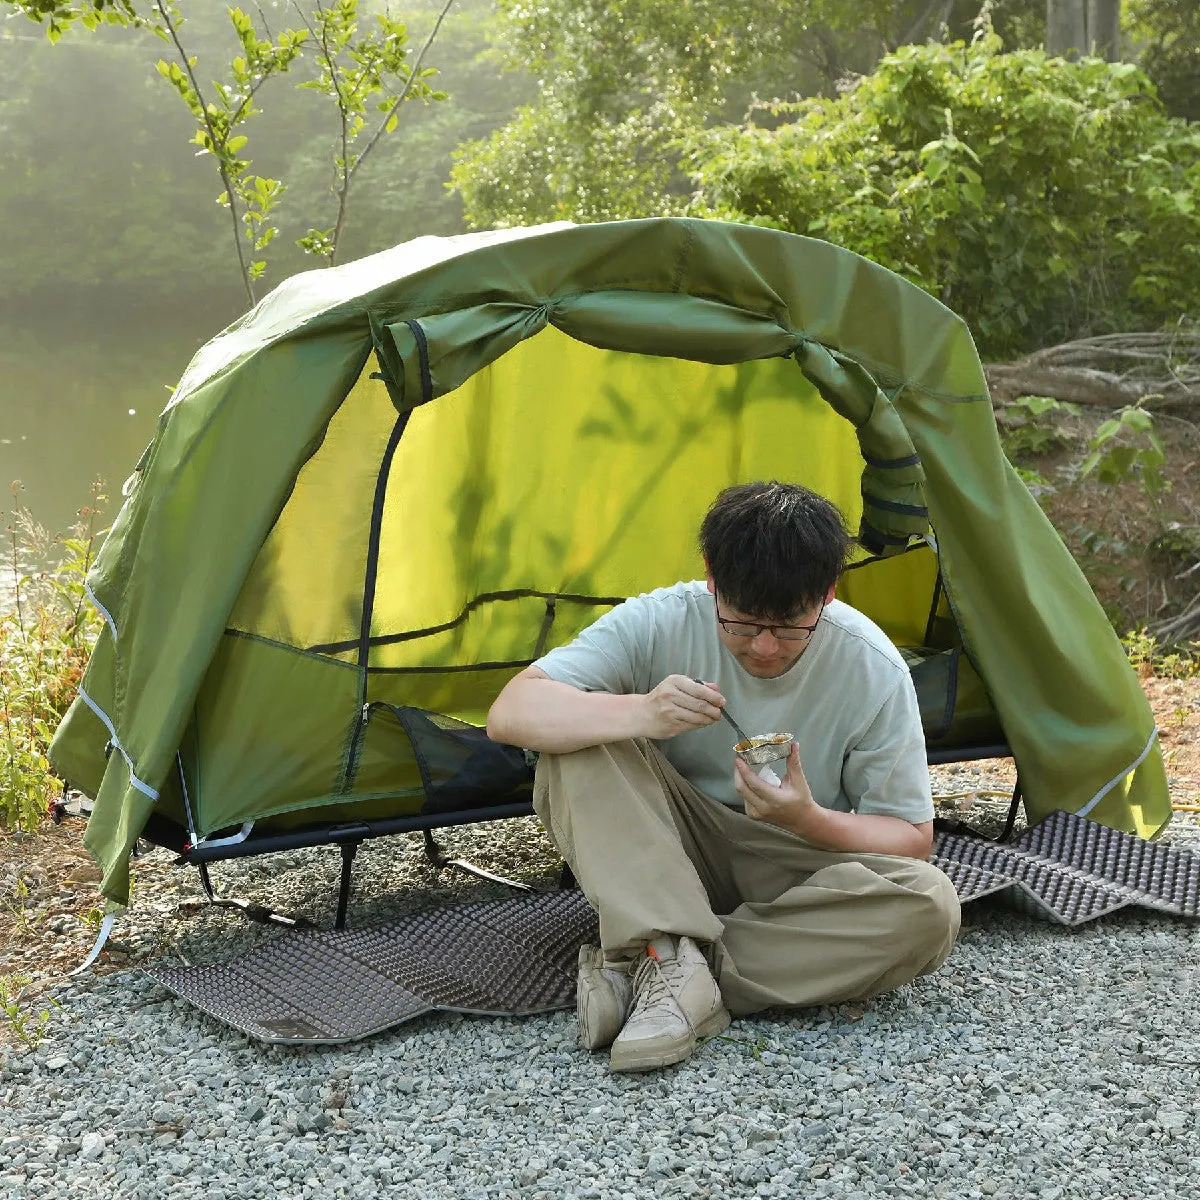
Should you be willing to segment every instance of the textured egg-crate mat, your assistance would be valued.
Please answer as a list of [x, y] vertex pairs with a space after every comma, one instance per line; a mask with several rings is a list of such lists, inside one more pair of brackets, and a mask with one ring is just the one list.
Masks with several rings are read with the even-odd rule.
[[[598, 934], [595, 916], [577, 889], [426, 911], [390, 925], [370, 929], [283, 933], [228, 964], [152, 968], [148, 974], [173, 992], [248, 1035], [273, 1043], [335, 1043], [356, 1040], [435, 1009], [484, 1014], [525, 1015], [573, 1005], [578, 948]], [[1075, 815], [1056, 812], [1008, 846], [945, 831], [936, 836], [933, 860], [950, 877], [964, 902], [996, 894], [1034, 916], [1072, 926], [1132, 904], [1193, 919], [1200, 909], [1200, 855], [1116, 832]]]
[[579, 947], [598, 936], [595, 915], [578, 889], [424, 911], [389, 925], [372, 928], [282, 933], [227, 964], [151, 968], [148, 973], [161, 984], [213, 1016], [263, 1041], [282, 1043], [335, 1043], [358, 1039], [431, 1011], [445, 1010], [492, 1015], [526, 1015], [573, 1006]]
[[963, 902], [998, 893], [1011, 905], [1042, 919], [1073, 926], [1128, 906], [1140, 906], [1173, 915], [1195, 918], [1200, 914], [1200, 854], [1120, 833], [1079, 816], [1058, 811], [1021, 835], [1013, 844], [1003, 845], [974, 837], [943, 833], [937, 835], [932, 861], [950, 877]]

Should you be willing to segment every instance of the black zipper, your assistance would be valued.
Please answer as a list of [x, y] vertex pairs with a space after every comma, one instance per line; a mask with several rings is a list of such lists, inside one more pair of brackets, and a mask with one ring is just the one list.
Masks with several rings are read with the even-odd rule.
[[[358, 709], [348, 740], [337, 790], [341, 795], [349, 791], [356, 777], [372, 706], [367, 700], [372, 623], [383, 515], [390, 472], [396, 451], [413, 407], [407, 407], [399, 416], [393, 427], [378, 473], [373, 501], [364, 584], [357, 658], [358, 680]], [[423, 404], [432, 398], [432, 383], [428, 360], [428, 347], [424, 332], [416, 321], [407, 321], [416, 341], [420, 363]]]

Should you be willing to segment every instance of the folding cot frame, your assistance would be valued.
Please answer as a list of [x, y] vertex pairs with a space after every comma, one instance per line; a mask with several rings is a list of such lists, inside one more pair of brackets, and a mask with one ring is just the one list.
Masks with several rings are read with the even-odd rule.
[[[531, 801], [524, 800], [452, 812], [419, 814], [347, 823], [321, 825], [280, 832], [249, 832], [245, 837], [194, 843], [187, 840], [185, 829], [153, 813], [142, 835], [148, 841], [176, 852], [178, 865], [195, 865], [210, 903], [236, 908], [250, 919], [296, 928], [314, 926], [308, 919], [281, 914], [241, 899], [218, 897], [208, 868], [213, 863], [322, 845], [337, 845], [342, 853], [335, 929], [345, 929], [355, 857], [362, 842], [401, 833], [422, 832], [425, 857], [438, 870], [451, 866], [483, 879], [526, 891], [534, 890], [530, 885], [491, 873], [465, 860], [448, 857], [432, 833], [436, 829], [535, 815]], [[926, 750], [929, 765], [1012, 757], [1007, 743]], [[1021, 783], [1018, 775], [1004, 829], [995, 841], [1004, 842], [1011, 836], [1022, 797]], [[956, 821], [947, 827], [956, 832], [986, 837]], [[560, 886], [572, 886], [575, 882], [568, 866], [563, 865]]]
[[[448, 857], [432, 833], [436, 829], [535, 815], [531, 801], [523, 799], [482, 807], [333, 824], [320, 824], [281, 832], [256, 832], [251, 824], [233, 837], [191, 840], [195, 835], [157, 813], [152, 813], [142, 834], [147, 841], [177, 852], [179, 865], [196, 865], [206, 896], [212, 904], [236, 908], [250, 919], [293, 927], [313, 927], [308, 919], [286, 915], [242, 899], [218, 897], [208, 869], [212, 863], [322, 845], [337, 845], [342, 853], [335, 929], [345, 929], [355, 857], [362, 842], [401, 833], [421, 832], [425, 857], [436, 870], [453, 867], [477, 877], [525, 891], [535, 890], [528, 885], [490, 872], [466, 860]], [[927, 762], [931, 766], [978, 760], [1012, 758], [1011, 750], [1005, 741], [954, 747], [927, 747]], [[938, 820], [939, 829], [1005, 843], [1011, 837], [1023, 794], [1018, 772], [1003, 832], [994, 840], [958, 821]], [[939, 603], [944, 591], [940, 569], [936, 575], [923, 642], [931, 645]], [[560, 886], [573, 886], [575, 881], [568, 865], [562, 865]], [[936, 543], [931, 536], [913, 542], [903, 553], [928, 544], [936, 551]], [[872, 555], [848, 567], [853, 571], [878, 560], [880, 556]], [[180, 781], [186, 798], [186, 782], [180, 761]]]

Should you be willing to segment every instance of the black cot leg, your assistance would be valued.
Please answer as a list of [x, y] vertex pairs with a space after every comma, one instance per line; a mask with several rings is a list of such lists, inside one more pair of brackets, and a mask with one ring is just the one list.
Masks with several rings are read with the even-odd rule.
[[529, 884], [492, 873], [465, 860], [448, 858], [442, 848], [433, 837], [430, 829], [424, 829], [423, 834], [426, 858], [435, 869], [440, 870], [446, 867], [454, 867], [478, 878], [501, 884], [514, 889], [532, 892], [536, 890]]
[[1011, 804], [1004, 829], [997, 840], [1002, 843], [1008, 842], [1012, 834], [1018, 810], [1023, 799], [1021, 782], [1018, 774], [1013, 792]]
[[360, 841], [345, 841], [340, 843], [342, 861], [338, 904], [335, 925], [335, 929], [343, 929], [345, 925], [351, 885], [352, 865], [360, 845]]
[[216, 905], [216, 897], [209, 873], [207, 863], [203, 862], [197, 864], [199, 876], [204, 890], [210, 902]]
[[202, 861], [196, 864], [201, 882], [210, 904], [215, 907], [233, 908], [241, 912], [245, 917], [258, 923], [278, 925], [290, 929], [313, 929], [317, 927], [308, 918], [291, 916], [241, 898], [217, 896], [210, 875], [207, 862]]

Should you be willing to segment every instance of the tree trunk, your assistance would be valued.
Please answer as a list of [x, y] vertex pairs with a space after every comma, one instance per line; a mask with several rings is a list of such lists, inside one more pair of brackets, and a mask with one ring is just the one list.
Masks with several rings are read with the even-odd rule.
[[1077, 58], [1087, 50], [1088, 44], [1087, 28], [1088, 0], [1047, 0], [1047, 30], [1046, 47], [1049, 54], [1056, 57]]
[[1091, 53], [1110, 62], [1120, 61], [1120, 28], [1121, 0], [1088, 0], [1087, 15], [1087, 36]]

